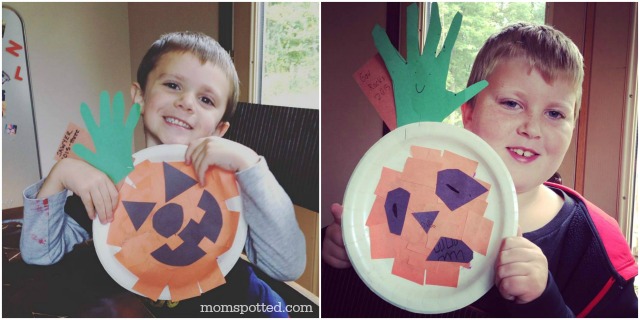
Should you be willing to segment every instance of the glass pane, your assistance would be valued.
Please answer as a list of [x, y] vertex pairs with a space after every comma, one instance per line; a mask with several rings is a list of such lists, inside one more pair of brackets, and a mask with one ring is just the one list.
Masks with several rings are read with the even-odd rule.
[[[545, 2], [465, 2], [461, 3], [453, 2], [439, 2], [439, 7], [441, 20], [443, 24], [443, 32], [447, 32], [450, 24], [456, 12], [461, 12], [463, 16], [462, 26], [452, 53], [450, 69], [447, 81], [447, 89], [453, 92], [462, 91], [466, 86], [473, 62], [478, 51], [487, 38], [509, 24], [520, 22], [526, 22], [544, 24], [545, 16]], [[462, 118], [459, 109], [446, 118], [444, 122], [462, 127]], [[440, 40], [440, 48], [446, 37], [444, 33]]]
[[264, 32], [262, 85], [261, 104], [319, 109], [319, 3], [287, 3], [273, 2], [265, 3], [264, 15], [265, 23]]

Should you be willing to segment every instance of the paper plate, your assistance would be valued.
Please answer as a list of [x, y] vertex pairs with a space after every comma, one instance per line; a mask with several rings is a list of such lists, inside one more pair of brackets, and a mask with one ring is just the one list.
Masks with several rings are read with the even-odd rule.
[[[109, 229], [111, 224], [101, 224], [97, 218], [93, 223], [93, 238], [95, 247], [100, 261], [107, 272], [118, 284], [132, 292], [143, 295], [132, 289], [138, 278], [121, 264], [114, 256], [122, 248], [107, 244], [107, 240]], [[216, 259], [220, 269], [224, 277], [231, 270], [239, 258], [245, 244], [247, 232], [247, 225], [242, 214], [242, 203], [240, 197], [238, 196], [225, 201], [229, 210], [240, 212], [238, 226], [233, 243], [230, 249]], [[170, 162], [183, 161], [187, 146], [183, 145], [160, 145], [144, 149], [134, 154], [134, 166], [147, 159], [152, 162]], [[164, 300], [171, 300], [171, 296], [167, 285], [162, 292], [159, 299]]]
[[[412, 312], [429, 314], [450, 312], [467, 306], [481, 297], [494, 285], [494, 264], [503, 238], [516, 235], [518, 211], [515, 188], [508, 170], [496, 152], [483, 140], [474, 134], [464, 129], [445, 124], [432, 122], [421, 122], [407, 125], [392, 131], [371, 147], [360, 161], [350, 179], [345, 193], [342, 226], [344, 240], [348, 255], [355, 270], [370, 289], [383, 299], [396, 306]], [[494, 222], [491, 238], [486, 256], [475, 254], [470, 269], [461, 268], [460, 276], [457, 287], [450, 287], [431, 285], [420, 285], [391, 273], [394, 259], [371, 259], [369, 228], [365, 225], [376, 196], [374, 193], [384, 166], [401, 172], [412, 145], [442, 150], [447, 150], [478, 162], [476, 178], [489, 183], [491, 187], [487, 200], [488, 206], [484, 216]]]

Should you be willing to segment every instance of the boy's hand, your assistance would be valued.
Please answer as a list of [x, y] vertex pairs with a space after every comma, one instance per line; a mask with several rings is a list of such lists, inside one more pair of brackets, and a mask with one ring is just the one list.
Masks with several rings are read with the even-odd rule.
[[97, 215], [101, 223], [113, 222], [113, 214], [118, 202], [118, 191], [110, 178], [104, 173], [85, 162], [81, 160], [67, 158], [59, 161], [52, 169], [49, 175], [45, 181], [38, 195], [38, 198], [45, 198], [64, 189], [70, 190], [81, 198], [90, 219], [93, 220]]
[[237, 172], [246, 169], [259, 161], [259, 156], [251, 149], [243, 145], [220, 137], [213, 136], [209, 137], [201, 138], [191, 142], [188, 147], [185, 156], [185, 163], [189, 165], [193, 164], [197, 176], [201, 186], [205, 186], [205, 174], [209, 167], [214, 165], [228, 171]]
[[351, 264], [344, 246], [341, 225], [341, 219], [343, 208], [340, 204], [333, 203], [331, 207], [331, 212], [334, 217], [334, 222], [330, 225], [327, 228], [322, 248], [322, 257], [325, 262], [336, 268], [347, 268], [351, 266]]
[[452, 22], [443, 46], [439, 54], [436, 53], [442, 30], [437, 3], [433, 2], [431, 9], [431, 17], [424, 49], [421, 55], [418, 34], [418, 11], [416, 3], [411, 5], [407, 8], [407, 57], [406, 61], [391, 43], [385, 31], [379, 25], [375, 26], [372, 32], [375, 44], [392, 78], [398, 127], [411, 123], [421, 121], [429, 121], [440, 122], [456, 109], [474, 96], [488, 85], [487, 81], [481, 81], [456, 94], [446, 89], [446, 82], [452, 51], [461, 25], [462, 15], [457, 13]]
[[102, 91], [100, 97], [100, 124], [97, 125], [86, 102], [81, 104], [81, 113], [87, 128], [92, 138], [96, 149], [95, 153], [92, 152], [83, 145], [77, 143], [72, 147], [74, 152], [80, 157], [95, 167], [108, 175], [114, 183], [118, 183], [130, 173], [134, 168], [133, 164], [132, 153], [133, 132], [140, 116], [140, 107], [137, 103], [133, 105], [125, 123], [125, 107], [122, 92], [117, 92], [114, 96], [112, 110], [110, 98], [108, 92]]
[[518, 236], [505, 238], [503, 241], [501, 250], [496, 261], [495, 284], [501, 294], [505, 299], [514, 301], [520, 304], [531, 302], [537, 298], [542, 294], [546, 287], [548, 279], [548, 263], [546, 257], [540, 248], [530, 241], [523, 237], [519, 228]]

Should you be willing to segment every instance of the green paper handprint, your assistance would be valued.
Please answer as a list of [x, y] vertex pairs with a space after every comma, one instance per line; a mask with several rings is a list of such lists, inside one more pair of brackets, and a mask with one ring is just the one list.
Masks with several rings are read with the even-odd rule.
[[375, 26], [372, 32], [375, 44], [384, 61], [393, 81], [393, 86], [396, 108], [397, 123], [398, 127], [414, 122], [427, 121], [440, 122], [461, 105], [473, 97], [488, 85], [486, 80], [481, 81], [456, 94], [446, 89], [446, 82], [450, 61], [452, 49], [455, 43], [462, 21], [462, 16], [458, 11], [452, 22], [440, 54], [436, 55], [437, 47], [442, 30], [437, 3], [434, 1], [423, 55], [421, 56], [418, 39], [418, 11], [415, 3], [407, 7], [407, 57], [406, 61], [392, 45], [385, 31], [379, 25]]
[[113, 104], [113, 111], [111, 108], [110, 97], [108, 91], [102, 91], [100, 97], [100, 126], [97, 125], [86, 102], [81, 104], [81, 113], [87, 128], [93, 140], [96, 150], [95, 154], [83, 145], [77, 144], [72, 147], [73, 151], [79, 156], [95, 167], [103, 172], [116, 184], [124, 178], [133, 170], [132, 147], [133, 132], [140, 116], [140, 107], [137, 103], [133, 105], [125, 124], [124, 119], [125, 106], [122, 92], [117, 92], [114, 97]]

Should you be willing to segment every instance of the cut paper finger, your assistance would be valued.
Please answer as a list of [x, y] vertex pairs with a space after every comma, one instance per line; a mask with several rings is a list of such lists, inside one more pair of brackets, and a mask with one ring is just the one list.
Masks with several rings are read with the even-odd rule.
[[378, 24], [374, 27], [372, 34], [376, 47], [384, 61], [393, 82], [393, 93], [395, 100], [397, 124], [398, 128], [410, 123], [426, 121], [441, 122], [452, 112], [485, 88], [488, 84], [485, 80], [478, 82], [456, 94], [446, 89], [446, 81], [452, 52], [462, 21], [462, 15], [457, 12], [451, 24], [441, 51], [437, 53], [437, 48], [442, 31], [437, 3], [433, 3], [431, 9], [431, 18], [422, 55], [418, 39], [418, 8], [415, 3], [407, 7], [407, 28], [406, 47], [407, 56], [406, 61], [391, 43], [385, 31]]
[[87, 130], [79, 126], [72, 122], [70, 122], [67, 127], [65, 131], [64, 135], [58, 148], [56, 154], [54, 158], [57, 161], [66, 158], [81, 159], [76, 153], [72, 151], [72, 146], [77, 143], [80, 144], [85, 145], [90, 151], [95, 152], [95, 147], [91, 138]]

